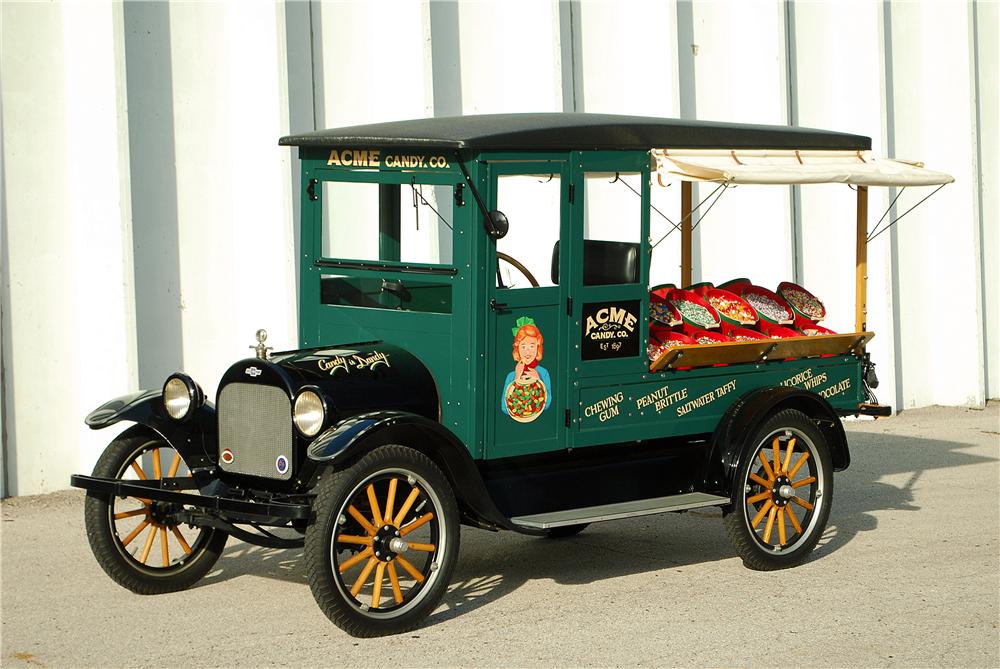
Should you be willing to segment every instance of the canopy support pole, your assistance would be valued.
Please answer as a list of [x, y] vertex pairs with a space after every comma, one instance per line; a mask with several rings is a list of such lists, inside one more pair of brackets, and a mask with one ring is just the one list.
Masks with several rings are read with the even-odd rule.
[[679, 287], [684, 288], [692, 284], [693, 265], [692, 260], [692, 214], [693, 192], [692, 181], [681, 181], [681, 281]]
[[868, 186], [857, 186], [856, 256], [856, 309], [855, 332], [865, 332], [867, 328], [867, 249], [868, 223]]

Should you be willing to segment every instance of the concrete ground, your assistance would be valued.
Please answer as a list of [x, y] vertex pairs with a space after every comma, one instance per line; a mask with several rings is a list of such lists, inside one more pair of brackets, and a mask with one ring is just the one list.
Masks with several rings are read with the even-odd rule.
[[0, 529], [2, 641], [0, 663], [3, 667], [426, 666], [704, 666], [999, 667], [998, 623], [1000, 592], [1000, 519], [998, 515], [1000, 412], [995, 401], [985, 410], [933, 408], [909, 411], [890, 419], [847, 423], [853, 456], [852, 468], [837, 475], [829, 527], [810, 561], [794, 569], [763, 574], [745, 569], [729, 544], [717, 512], [671, 514], [595, 525], [573, 539], [555, 541], [463, 528], [461, 553], [450, 593], [423, 628], [402, 636], [370, 640], [352, 639], [327, 621], [312, 600], [300, 551], [260, 549], [231, 540], [213, 573], [187, 592], [153, 597], [136, 596], [111, 583], [92, 558], [83, 529], [82, 495], [77, 491], [3, 501]]

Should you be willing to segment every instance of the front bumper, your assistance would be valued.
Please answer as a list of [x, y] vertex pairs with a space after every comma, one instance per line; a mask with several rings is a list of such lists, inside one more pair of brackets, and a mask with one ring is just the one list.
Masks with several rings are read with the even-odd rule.
[[182, 492], [176, 489], [180, 480], [167, 478], [144, 481], [127, 481], [72, 474], [70, 482], [73, 487], [120, 497], [133, 497], [183, 505], [221, 516], [239, 516], [241, 522], [258, 522], [271, 524], [276, 520], [284, 522], [309, 519], [311, 505], [270, 501], [264, 502]]

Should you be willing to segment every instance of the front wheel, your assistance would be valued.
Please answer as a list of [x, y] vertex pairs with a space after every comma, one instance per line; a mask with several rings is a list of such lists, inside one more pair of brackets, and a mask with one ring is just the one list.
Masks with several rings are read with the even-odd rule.
[[404, 632], [418, 626], [434, 609], [447, 588], [459, 549], [459, 514], [451, 487], [439, 468], [421, 452], [402, 446], [389, 445], [376, 448], [347, 469], [323, 474], [318, 484], [313, 516], [306, 531], [304, 552], [311, 590], [322, 611], [335, 624], [353, 636], [370, 637]]
[[724, 512], [724, 523], [733, 545], [747, 567], [758, 570], [773, 570], [793, 566], [802, 562], [813, 549], [824, 531], [830, 510], [833, 486], [830, 450], [826, 440], [808, 416], [796, 410], [784, 410], [771, 417], [755, 435], [734, 481], [733, 506]]
[[[193, 528], [184, 526], [171, 519], [180, 505], [135, 497], [118, 497], [90, 491], [85, 499], [85, 524], [92, 551], [98, 563], [116, 583], [138, 594], [161, 594], [185, 589], [199, 580], [212, 568], [224, 548], [228, 535], [223, 531], [212, 528]], [[97, 462], [93, 473], [94, 477], [136, 481], [190, 476], [181, 456], [158, 434], [142, 428], [132, 428], [112, 441]]]

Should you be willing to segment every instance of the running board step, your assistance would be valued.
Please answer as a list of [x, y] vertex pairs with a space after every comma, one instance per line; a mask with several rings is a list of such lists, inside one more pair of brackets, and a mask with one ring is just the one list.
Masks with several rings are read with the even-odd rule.
[[687, 493], [678, 495], [566, 510], [511, 518], [511, 523], [521, 527], [533, 529], [548, 529], [563, 526], [612, 520], [703, 507], [730, 504], [730, 498], [702, 493]]

